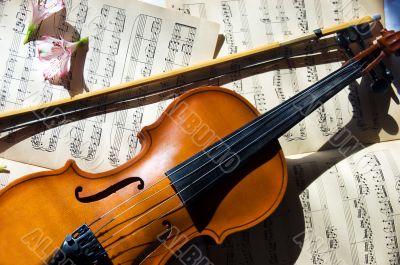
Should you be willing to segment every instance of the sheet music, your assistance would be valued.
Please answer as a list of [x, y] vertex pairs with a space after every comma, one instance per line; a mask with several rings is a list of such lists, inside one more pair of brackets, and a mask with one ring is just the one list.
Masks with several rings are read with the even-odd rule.
[[[363, 16], [378, 13], [383, 14], [383, 1], [339, 0], [294, 0], [290, 1], [276, 0], [212, 0], [208, 1], [198, 0], [169, 0], [167, 5], [184, 13], [209, 19], [221, 23], [221, 34], [225, 34], [225, 43], [219, 55], [231, 54], [264, 44], [290, 37], [297, 36], [315, 29]], [[368, 87], [360, 86], [361, 81], [353, 83], [350, 87], [333, 98], [303, 121], [282, 136], [280, 141], [286, 155], [317, 151], [334, 135], [344, 127], [349, 126], [357, 138], [365, 142], [375, 142], [378, 137], [382, 141], [400, 138], [398, 133], [388, 133], [380, 128], [387, 126], [385, 114], [377, 106], [389, 105], [389, 102], [379, 102], [374, 94], [369, 92]], [[234, 82], [228, 86], [248, 99], [262, 112], [267, 111], [340, 67], [342, 63], [334, 63], [316, 66], [310, 58], [306, 67], [296, 69], [289, 65], [287, 69], [282, 69]], [[389, 108], [389, 113], [398, 123], [400, 116], [399, 108], [392, 101]]]
[[23, 176], [33, 173], [48, 170], [48, 169], [30, 165], [21, 163], [6, 159], [0, 158], [0, 164], [4, 165], [8, 168], [5, 170], [0, 172], [0, 190], [13, 181]]
[[[211, 246], [210, 253], [216, 264], [302, 264], [383, 264], [394, 265], [400, 263], [400, 166], [397, 159], [400, 154], [400, 140], [372, 145], [347, 158], [336, 150], [318, 152], [318, 160], [311, 154], [288, 156], [289, 182], [287, 196], [294, 197], [294, 190], [299, 190], [300, 196], [285, 201], [271, 217], [252, 229], [232, 236], [221, 246]], [[296, 216], [296, 200], [300, 203], [303, 213]], [[290, 247], [300, 253], [290, 256]], [[308, 181], [312, 181], [311, 185], [303, 187]], [[320, 177], [320, 170], [324, 172]]]
[[[67, 39], [78, 40], [80, 36], [89, 36], [89, 48], [83, 73], [84, 79], [74, 72], [71, 83], [80, 88], [86, 86], [89, 91], [148, 76], [212, 58], [215, 48], [218, 31], [218, 24], [187, 16], [175, 11], [131, 0], [65, 0], [66, 12], [61, 12], [44, 23], [42, 27], [42, 32], [50, 32], [57, 36], [63, 36]], [[41, 132], [21, 142], [8, 134], [1, 134], [0, 152], [2, 157], [49, 168], [58, 168], [63, 166], [68, 159], [74, 159], [83, 170], [98, 172], [107, 170], [122, 164], [133, 157], [141, 148], [136, 135], [144, 126], [154, 122], [169, 102], [162, 102], [157, 104], [149, 105], [94, 117], [54, 128]], [[29, 0], [1, 1], [1, 13], [0, 28], [1, 36], [0, 45], [5, 48], [0, 50], [0, 73], [2, 77], [0, 93], [0, 111], [13, 109], [32, 104], [50, 101], [59, 98], [69, 97], [69, 91], [62, 87], [51, 85], [43, 81], [41, 65], [36, 56], [34, 43], [22, 44], [31, 14]], [[84, 54], [82, 50], [76, 56], [76, 62]]]

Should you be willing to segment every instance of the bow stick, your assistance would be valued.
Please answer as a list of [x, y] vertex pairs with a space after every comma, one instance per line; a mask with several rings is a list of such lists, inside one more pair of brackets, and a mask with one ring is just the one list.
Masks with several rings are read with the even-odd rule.
[[[142, 105], [170, 97], [199, 86], [213, 84], [220, 85], [234, 80], [236, 76], [242, 77], [259, 73], [256, 69], [264, 69], [290, 57], [294, 57], [310, 53], [310, 50], [298, 49], [294, 47], [300, 44], [309, 43], [330, 35], [341, 32], [347, 29], [369, 24], [380, 20], [380, 15], [368, 16], [332, 26], [315, 30], [307, 34], [280, 42], [270, 43], [257, 48], [211, 60], [141, 79], [81, 94], [75, 96], [33, 106], [7, 111], [0, 113], [0, 132], [10, 131], [40, 123], [45, 124], [47, 128], [52, 127], [81, 118], [81, 113], [88, 112], [91, 116], [110, 111], [117, 110], [123, 105], [136, 100]], [[333, 46], [332, 39], [313, 43], [311, 50], [322, 48], [321, 46]], [[74, 120], [66, 120], [69, 116], [75, 116]], [[338, 42], [333, 44], [338, 48]]]

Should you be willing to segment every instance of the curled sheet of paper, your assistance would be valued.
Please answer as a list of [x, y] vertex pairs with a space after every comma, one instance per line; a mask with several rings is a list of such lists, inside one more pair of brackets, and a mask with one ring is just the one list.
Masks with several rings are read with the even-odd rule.
[[[366, 15], [383, 14], [383, 1], [362, 1], [358, 0], [344, 1], [317, 0], [313, 1], [301, 0], [286, 1], [280, 0], [262, 0], [258, 1], [242, 0], [168, 0], [168, 6], [184, 13], [208, 19], [221, 24], [220, 33], [225, 35], [225, 42], [219, 55], [231, 54], [276, 41], [310, 32], [316, 29], [342, 22]], [[317, 150], [336, 148], [336, 143], [330, 141], [343, 128], [351, 130], [355, 137], [361, 141], [367, 143], [399, 139], [399, 132], [393, 129], [400, 121], [400, 110], [395, 102], [387, 95], [378, 95], [371, 92], [369, 87], [370, 79], [367, 77], [352, 84], [346, 89], [334, 97], [281, 137], [280, 142], [286, 155], [319, 151]], [[233, 82], [229, 87], [244, 96], [257, 107], [260, 112], [268, 111], [297, 93], [313, 84], [341, 66], [343, 60], [348, 60], [341, 54], [329, 53], [317, 58], [311, 57], [300, 64], [296, 64], [289, 60], [285, 65], [274, 71]], [[377, 22], [371, 26], [373, 31], [379, 31], [381, 25]], [[312, 55], [311, 49], [315, 44], [305, 48], [305, 53]], [[336, 62], [324, 63], [330, 59], [336, 59]], [[291, 56], [291, 51], [287, 50], [287, 57]], [[395, 73], [395, 77], [400, 80], [400, 76]], [[399, 68], [394, 66], [394, 72]]]
[[[218, 24], [185, 15], [175, 11], [132, 0], [75, 0], [65, 1], [66, 9], [42, 23], [40, 33], [61, 36], [68, 40], [76, 40], [82, 37], [89, 37], [88, 52], [81, 48], [73, 59], [73, 74], [70, 91], [43, 81], [41, 66], [36, 55], [34, 41], [24, 46], [22, 42], [26, 32], [27, 22], [31, 16], [29, 0], [1, 1], [0, 6], [0, 45], [7, 48], [0, 50], [0, 75], [2, 75], [0, 95], [0, 111], [15, 109], [24, 106], [41, 103], [83, 92], [85, 87], [90, 91], [167, 71], [212, 58], [215, 48], [219, 28]], [[84, 171], [100, 172], [114, 168], [128, 161], [138, 153], [141, 147], [137, 135], [141, 128], [155, 121], [168, 104], [161, 96], [160, 103], [145, 106], [141, 104], [135, 108], [126, 108], [121, 111], [99, 115], [95, 117], [56, 127], [36, 132], [34, 128], [20, 132], [4, 133], [0, 135], [0, 156], [17, 161], [55, 169], [63, 166], [68, 159], [74, 159]]]
[[1, 189], [13, 181], [23, 176], [25, 176], [32, 173], [48, 170], [48, 169], [30, 165], [17, 162], [10, 160], [0, 158], [0, 164], [6, 166], [6, 169], [0, 171], [0, 189]]
[[400, 165], [397, 158], [400, 154], [400, 140], [371, 145], [351, 155], [338, 150], [324, 151], [287, 157], [289, 180], [286, 197], [275, 213], [262, 223], [251, 229], [231, 236], [222, 246], [210, 246], [209, 251], [211, 260], [220, 265], [257, 264], [297, 264], [301, 265], [332, 264], [368, 264], [391, 265], [400, 263]]

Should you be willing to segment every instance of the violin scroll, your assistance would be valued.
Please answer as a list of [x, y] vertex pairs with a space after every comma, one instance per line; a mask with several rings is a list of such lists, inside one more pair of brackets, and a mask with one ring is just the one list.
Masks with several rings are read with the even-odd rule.
[[[361, 52], [345, 63], [345, 65], [353, 61], [356, 61], [364, 59], [369, 60], [369, 62], [365, 67], [362, 73], [362, 75], [370, 74], [373, 81], [371, 85], [371, 90], [378, 93], [382, 93], [388, 91], [393, 80], [393, 76], [390, 70], [384, 65], [383, 60], [387, 57], [393, 54], [399, 57], [400, 53], [400, 31], [396, 32], [392, 30], [383, 29], [381, 32], [381, 37], [377, 39], [375, 43]], [[374, 69], [378, 66], [380, 66], [379, 75]]]
[[400, 56], [400, 31], [396, 32], [392, 30], [383, 29], [381, 32], [382, 37], [377, 40], [378, 44], [382, 50], [387, 54], [385, 55], [395, 54], [396, 56]]
[[378, 64], [380, 64], [382, 69], [381, 77], [379, 79], [376, 74], [371, 72], [374, 81], [371, 85], [371, 89], [375, 92], [381, 93], [388, 91], [393, 80], [393, 76], [390, 70], [386, 68], [384, 64], [381, 62], [385, 57], [389, 55], [394, 54], [399, 57], [400, 53], [400, 32], [396, 32], [392, 30], [383, 29], [381, 32], [382, 37], [377, 40], [377, 44], [380, 48], [382, 50], [379, 55], [372, 64], [367, 67], [374, 68]]

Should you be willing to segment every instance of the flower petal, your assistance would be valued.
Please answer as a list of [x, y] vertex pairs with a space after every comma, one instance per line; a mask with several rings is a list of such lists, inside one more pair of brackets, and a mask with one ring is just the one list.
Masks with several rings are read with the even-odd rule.
[[71, 55], [66, 53], [60, 58], [60, 63], [59, 68], [60, 66], [60, 72], [59, 74], [61, 78], [69, 77], [67, 76], [69, 75], [71, 68]]
[[31, 0], [32, 5], [33, 9], [32, 23], [37, 25], [41, 23], [44, 20], [53, 14], [61, 10], [65, 7], [64, 1], [62, 0], [41, 0], [37, 1]]
[[58, 39], [51, 37], [47, 36], [42, 39], [36, 42], [40, 61], [43, 63], [44, 67], [43, 73], [45, 80], [47, 80], [53, 84], [60, 84], [60, 83], [64, 85], [68, 84], [71, 77], [71, 61], [73, 53], [81, 46], [88, 43], [88, 39], [84, 38], [77, 42], [69, 42], [63, 39]]
[[64, 41], [59, 39], [54, 39], [56, 38], [45, 36], [42, 40], [36, 41], [39, 57], [40, 60], [51, 60], [52, 58], [61, 56], [65, 51], [64, 45]]

